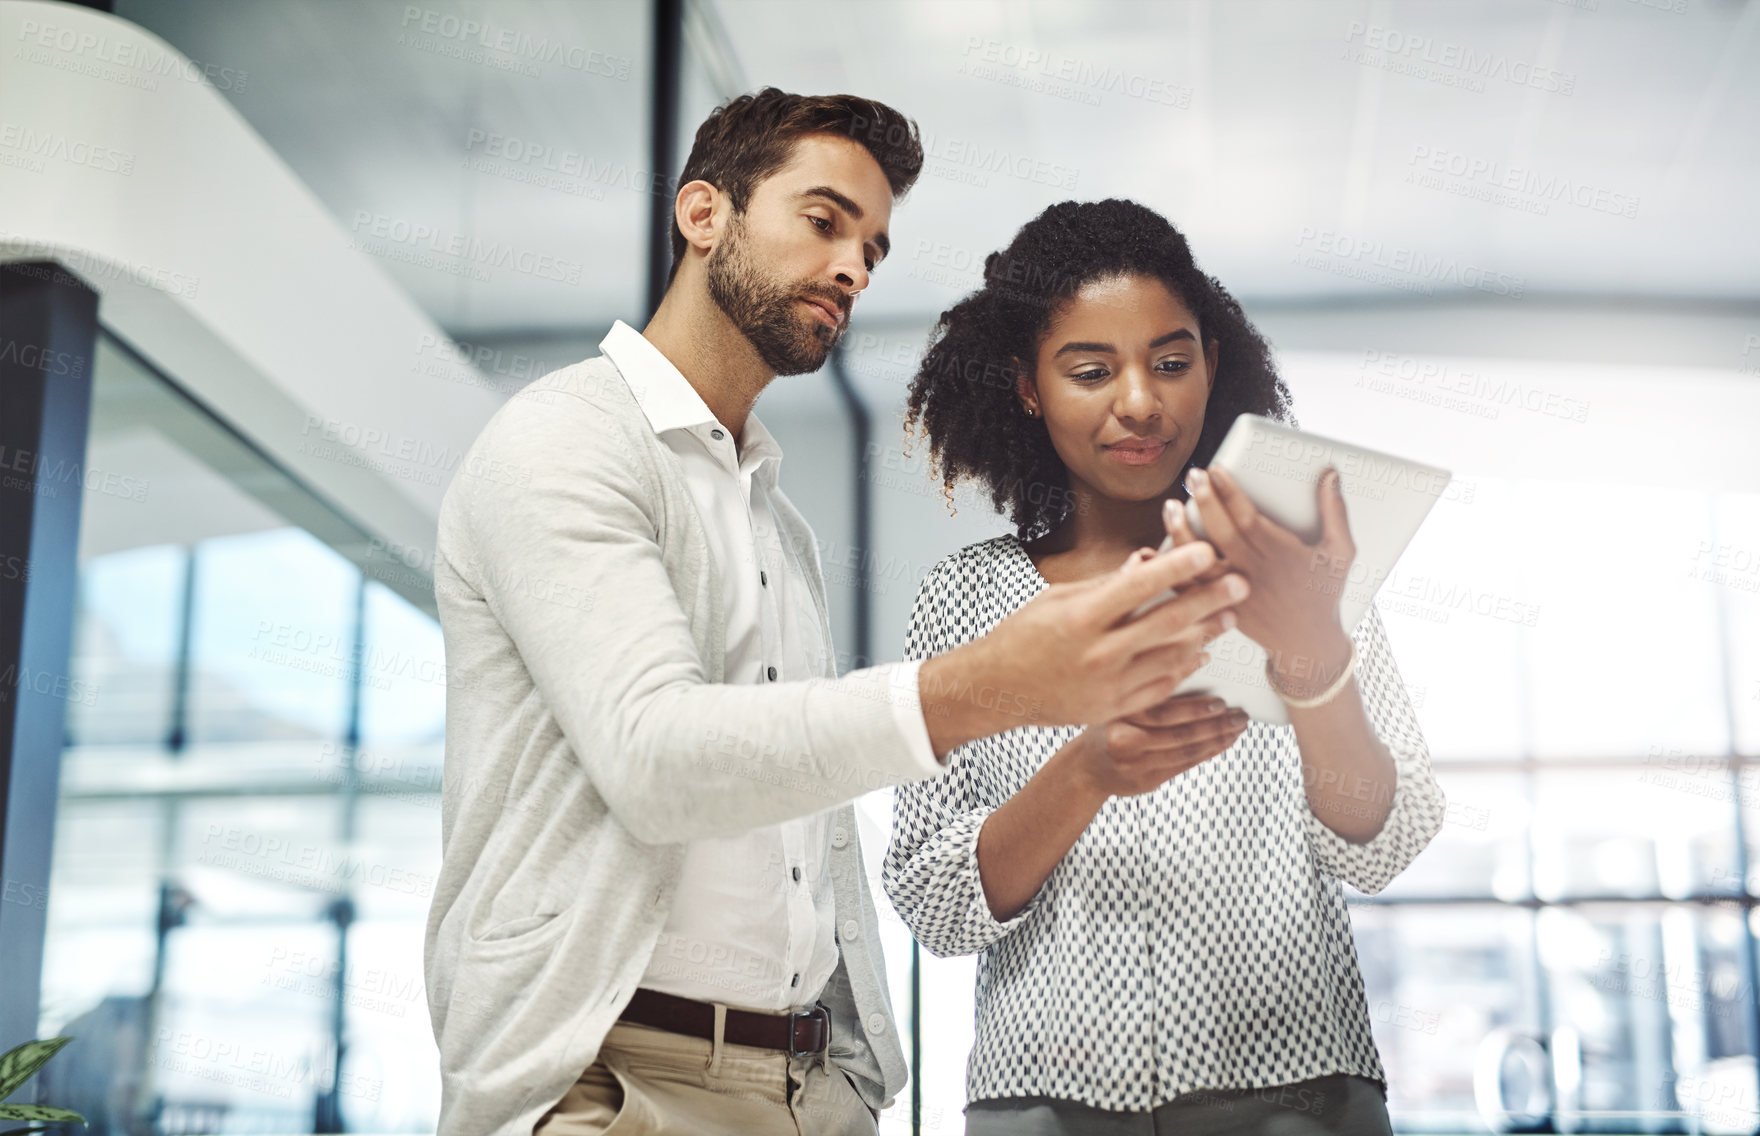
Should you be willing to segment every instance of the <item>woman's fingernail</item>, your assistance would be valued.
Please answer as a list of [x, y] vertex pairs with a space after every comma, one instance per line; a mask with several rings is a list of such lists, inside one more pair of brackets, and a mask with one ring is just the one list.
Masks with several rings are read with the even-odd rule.
[[1207, 476], [1204, 470], [1195, 468], [1188, 471], [1186, 480], [1187, 484], [1193, 489], [1203, 488], [1207, 483]]
[[1173, 523], [1176, 518], [1178, 513], [1177, 502], [1170, 498], [1164, 501], [1163, 514], [1164, 525]]
[[1220, 622], [1225, 631], [1234, 629], [1237, 623], [1235, 612], [1229, 611], [1223, 613], [1220, 618]]

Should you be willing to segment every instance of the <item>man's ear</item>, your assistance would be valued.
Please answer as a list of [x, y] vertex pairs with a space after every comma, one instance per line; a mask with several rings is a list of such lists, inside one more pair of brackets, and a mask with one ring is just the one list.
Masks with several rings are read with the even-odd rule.
[[724, 196], [713, 184], [705, 180], [698, 179], [681, 186], [675, 198], [675, 222], [688, 245], [703, 253], [710, 251], [718, 234], [718, 208]]
[[1217, 371], [1219, 356], [1219, 340], [1211, 339], [1206, 342], [1205, 351], [1208, 390], [1213, 393]]

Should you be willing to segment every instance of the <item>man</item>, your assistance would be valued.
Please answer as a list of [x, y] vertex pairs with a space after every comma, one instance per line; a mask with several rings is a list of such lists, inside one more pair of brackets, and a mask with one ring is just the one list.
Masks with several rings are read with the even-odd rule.
[[803, 97], [769, 89], [730, 101], [700, 127], [675, 198], [674, 273], [660, 309], [641, 334], [619, 322], [593, 358], [537, 380], [498, 411], [468, 453], [442, 504], [435, 574], [449, 673], [441, 871], [427, 929], [425, 974], [444, 1075], [440, 1136], [622, 1132], [869, 1133], [906, 1078], [850, 801], [865, 791], [944, 772], [947, 753], [969, 740], [1021, 725], [1078, 723], [1149, 713], [1195, 665], [1202, 641], [1221, 632], [1222, 586], [1200, 585], [1134, 623], [1128, 612], [1215, 562], [1207, 545], [1129, 564], [1103, 581], [1051, 588], [980, 641], [919, 663], [874, 666], [837, 679], [813, 534], [776, 485], [780, 451], [751, 408], [773, 377], [818, 370], [887, 249], [891, 208], [921, 170], [917, 128], [888, 106], [851, 96]]

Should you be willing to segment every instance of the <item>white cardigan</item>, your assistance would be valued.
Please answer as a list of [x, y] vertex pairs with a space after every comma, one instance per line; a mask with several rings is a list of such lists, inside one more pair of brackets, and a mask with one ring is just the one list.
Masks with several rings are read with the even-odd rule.
[[[442, 503], [434, 576], [447, 660], [443, 857], [425, 939], [425, 978], [444, 1079], [439, 1136], [525, 1136], [593, 1060], [648, 964], [677, 886], [686, 842], [807, 815], [921, 775], [892, 704], [898, 678], [915, 700], [914, 663], [883, 665], [807, 682], [723, 686], [724, 620], [718, 571], [676, 457], [653, 432], [616, 367], [603, 355], [551, 373], [511, 397], [467, 451]], [[821, 999], [832, 1011], [831, 1055], [872, 1107], [888, 1105], [906, 1076], [851, 804], [835, 812], [831, 858], [841, 959]], [[805, 552], [828, 659], [834, 658], [813, 532], [779, 493], [783, 537]]]

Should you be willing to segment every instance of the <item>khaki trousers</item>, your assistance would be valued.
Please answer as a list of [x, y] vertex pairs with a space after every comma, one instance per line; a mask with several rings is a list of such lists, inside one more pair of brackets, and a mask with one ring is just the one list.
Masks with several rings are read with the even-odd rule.
[[608, 1033], [597, 1059], [534, 1128], [535, 1136], [803, 1136], [876, 1136], [877, 1122], [841, 1069], [817, 1056], [791, 1058], [782, 1051], [716, 1042], [620, 1021]]

